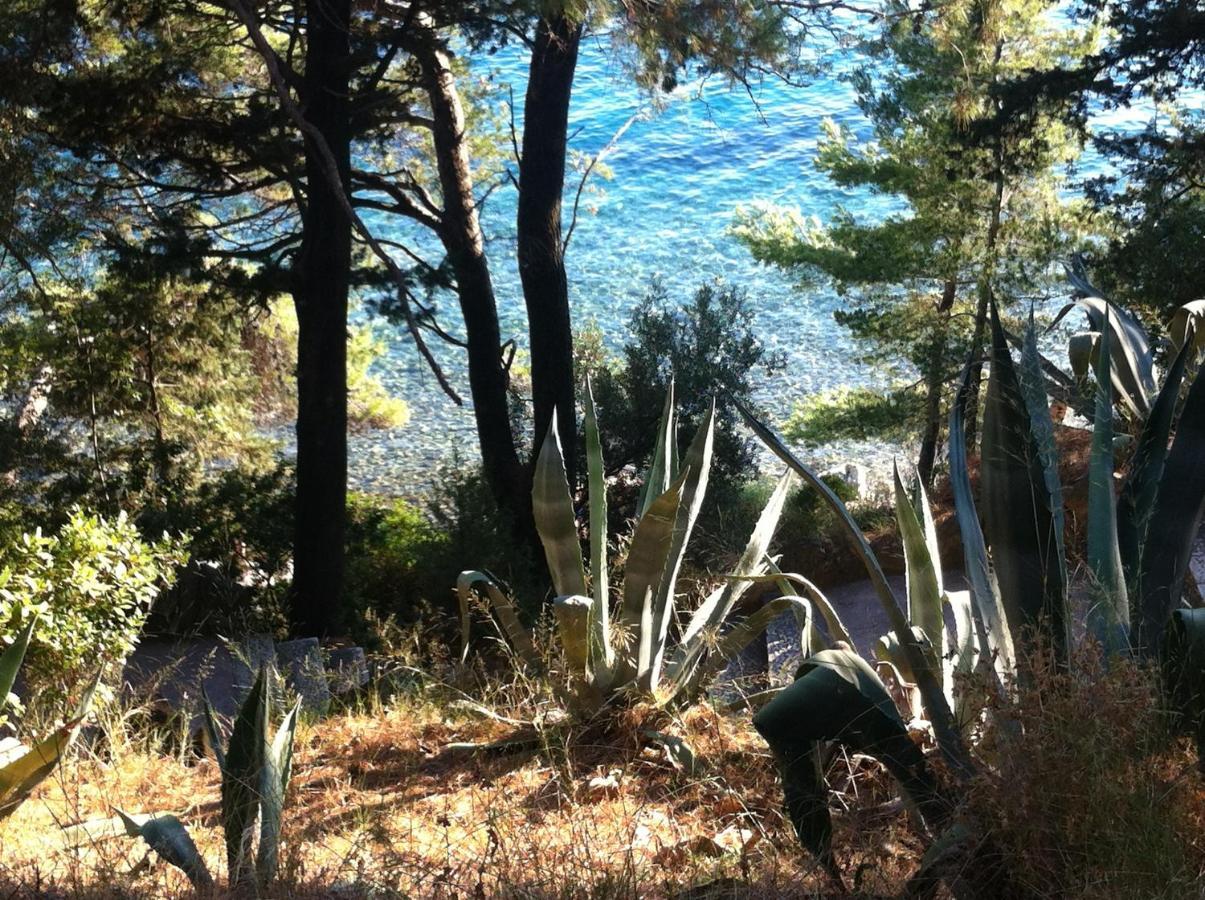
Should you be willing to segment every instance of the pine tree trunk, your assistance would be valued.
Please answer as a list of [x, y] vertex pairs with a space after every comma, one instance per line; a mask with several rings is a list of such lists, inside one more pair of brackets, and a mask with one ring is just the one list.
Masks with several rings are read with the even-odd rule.
[[564, 185], [569, 105], [583, 26], [563, 16], [539, 19], [532, 53], [525, 101], [522, 151], [519, 167], [519, 192], [517, 230], [519, 266], [528, 316], [536, 449], [545, 437], [555, 411], [570, 484], [576, 481], [576, 421], [571, 320], [563, 248], [561, 212]]
[[307, 40], [302, 104], [306, 118], [322, 134], [336, 160], [341, 184], [331, 184], [318, 151], [308, 139], [305, 144], [307, 203], [303, 216], [303, 239], [294, 270], [293, 293], [298, 322], [297, 388], [298, 392], [296, 490], [292, 624], [296, 634], [329, 635], [340, 623], [344, 568], [347, 475], [347, 397], [346, 350], [352, 226], [338, 197], [347, 183], [350, 165], [349, 78], [351, 68], [349, 34], [351, 0], [306, 0]]
[[443, 200], [443, 215], [439, 234], [455, 276], [467, 340], [467, 359], [471, 394], [484, 474], [496, 502], [512, 519], [517, 534], [535, 533], [531, 522], [529, 477], [520, 459], [509, 415], [508, 374], [502, 362], [501, 338], [494, 291], [473, 191], [472, 169], [467, 146], [465, 116], [448, 56], [436, 43], [434, 35], [427, 31], [413, 42], [412, 49], [420, 63], [433, 119], [432, 133]]
[[926, 421], [917, 468], [920, 479], [927, 488], [932, 486], [938, 446], [940, 442], [942, 421], [941, 404], [944, 387], [949, 320], [956, 294], [956, 283], [952, 278], [944, 282], [942, 295], [937, 308], [938, 321], [926, 373]]

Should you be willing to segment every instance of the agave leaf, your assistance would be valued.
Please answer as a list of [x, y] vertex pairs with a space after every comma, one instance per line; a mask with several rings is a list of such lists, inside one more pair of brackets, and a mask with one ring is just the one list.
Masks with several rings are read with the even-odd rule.
[[553, 608], [561, 643], [571, 676], [576, 679], [585, 679], [588, 673], [589, 663], [589, 627], [594, 599], [584, 596], [566, 596], [554, 598]]
[[1164, 681], [1171, 705], [1188, 731], [1192, 733], [1196, 741], [1200, 767], [1205, 771], [1205, 609], [1178, 609], [1170, 616], [1162, 662]]
[[523, 664], [537, 672], [542, 666], [540, 657], [535, 647], [531, 634], [520, 622], [514, 606], [493, 577], [485, 572], [469, 570], [459, 573], [457, 584], [461, 622], [462, 662], [467, 658], [471, 633], [470, 615], [472, 594], [478, 587], [484, 587], [489, 598], [491, 608], [504, 637], [515, 650]]
[[274, 879], [278, 867], [280, 838], [282, 829], [284, 803], [292, 766], [292, 752], [297, 719], [301, 705], [300, 698], [284, 719], [269, 747], [261, 770], [260, 793], [260, 832], [255, 865], [257, 881], [261, 888], [267, 885]]
[[646, 730], [642, 734], [654, 743], [660, 745], [665, 750], [667, 758], [674, 767], [690, 776], [699, 774], [701, 767], [697, 755], [687, 742], [678, 736], [658, 731]]
[[1100, 333], [1092, 331], [1074, 333], [1068, 340], [1068, 358], [1073, 373], [1078, 381], [1085, 382], [1092, 369], [1092, 361], [1096, 354]]
[[959, 525], [967, 576], [971, 586], [971, 596], [980, 646], [991, 656], [995, 671], [1002, 677], [1007, 677], [1015, 668], [1015, 658], [1012, 637], [1004, 611], [995, 577], [990, 567], [987, 550], [974, 499], [969, 474], [965, 436], [964, 411], [970, 395], [970, 366], [963, 373], [956, 398], [950, 411], [948, 452], [951, 484], [957, 521]]
[[624, 573], [623, 598], [621, 610], [621, 624], [628, 643], [626, 651], [618, 660], [620, 682], [626, 682], [635, 677], [640, 679], [641, 690], [650, 690], [651, 663], [654, 655], [657, 636], [654, 631], [654, 593], [662, 578], [672, 543], [674, 529], [682, 498], [683, 485], [690, 472], [685, 470], [670, 488], [650, 503], [638, 523], [630, 545]]
[[1145, 537], [1140, 576], [1139, 606], [1133, 641], [1137, 649], [1144, 654], [1153, 654], [1158, 651], [1163, 631], [1170, 616], [1179, 606], [1193, 546], [1205, 509], [1205, 379], [1198, 374], [1190, 388], [1177, 424], [1175, 438], [1167, 455]]
[[600, 433], [589, 375], [585, 382], [583, 422], [585, 437], [588, 479], [591, 569], [590, 570], [594, 603], [591, 619], [591, 643], [595, 669], [608, 673], [615, 663], [610, 634], [610, 602], [607, 548], [608, 530], [608, 511], [605, 473]]
[[671, 377], [661, 417], [658, 424], [653, 457], [642, 488], [637, 510], [638, 517], [642, 518], [655, 499], [668, 491], [676, 476], [676, 441], [675, 390], [674, 381]]
[[[893, 474], [895, 497], [895, 513], [905, 554], [908, 618], [912, 625], [921, 629], [927, 640], [926, 662], [936, 679], [943, 679], [942, 659], [946, 654], [945, 627], [942, 606], [942, 590], [937, 572], [939, 561], [932, 556], [925, 528], [906, 492], [897, 467], [893, 466]], [[923, 487], [917, 480], [918, 496], [922, 509], [927, 510], [929, 505]], [[946, 685], [947, 696], [950, 688]]]
[[982, 692], [970, 690], [971, 684], [968, 680], [979, 664], [979, 639], [976, 628], [970, 591], [948, 591], [944, 596], [945, 602], [949, 604], [954, 614], [955, 630], [955, 646], [952, 660], [948, 661], [949, 679], [952, 683], [952, 699], [955, 715], [960, 728], [966, 732], [982, 712], [983, 702]]
[[235, 719], [226, 756], [227, 767], [221, 783], [221, 805], [229, 875], [232, 886], [241, 883], [251, 875], [250, 847], [252, 827], [259, 812], [268, 752], [269, 687], [266, 668], [261, 668]]
[[79, 719], [62, 725], [23, 754], [0, 767], [0, 821], [11, 815], [38, 785], [57, 767], [62, 756], [70, 745], [78, 729]]
[[1098, 294], [1077, 300], [1065, 306], [1056, 317], [1051, 328], [1075, 308], [1081, 308], [1086, 313], [1093, 331], [1102, 333], [1108, 325], [1114, 346], [1111, 364], [1111, 382], [1122, 403], [1139, 419], [1146, 418], [1156, 392], [1153, 357], [1146, 332], [1134, 317], [1125, 310], [1113, 304], [1111, 316], [1107, 314], [1109, 303]]
[[533, 511], [536, 527], [542, 543], [555, 590], [558, 595], [579, 595], [587, 593], [585, 573], [572, 497], [568, 483], [557, 426], [557, 417], [553, 416], [534, 468], [532, 492]]
[[[800, 588], [806, 598], [824, 619], [828, 637], [833, 642], [843, 642], [847, 649], [858, 652], [853, 638], [828, 598], [816, 585], [806, 578], [796, 573], [784, 573], [772, 562], [768, 562], [767, 566], [772, 574], [762, 577], [776, 582], [785, 597], [795, 594], [795, 588]], [[815, 646], [808, 656], [828, 646]]]
[[1128, 587], [1137, 588], [1142, 568], [1141, 556], [1168, 453], [1169, 440], [1187, 365], [1193, 354], [1193, 350], [1181, 347], [1169, 367], [1150, 414], [1144, 422], [1117, 504], [1117, 526], [1120, 551]]
[[1062, 490], [1058, 469], [1058, 455], [1045, 380], [1041, 371], [1033, 309], [1031, 305], [1030, 315], [1023, 341], [1019, 367], [1017, 371], [1022, 393], [1030, 418], [1031, 430], [1038, 452], [1050, 500], [1050, 507], [1062, 583], [1068, 584], [1065, 547], [1065, 515], [1062, 497]]
[[1026, 627], [1045, 629], [1059, 658], [1065, 660], [1069, 641], [1064, 579], [1065, 563], [1061, 556], [1061, 536], [1056, 528], [1055, 501], [1051, 493], [1047, 470], [1033, 430], [1036, 415], [1031, 415], [993, 303], [991, 307], [992, 344], [990, 353], [991, 369], [985, 401], [981, 471], [985, 537], [991, 550], [1003, 607], [1014, 634]]
[[807, 466], [797, 459], [774, 432], [754, 417], [740, 401], [734, 401], [746, 422], [772, 452], [813, 487], [842, 524], [853, 549], [863, 562], [893, 630], [905, 636], [905, 651], [916, 670], [920, 670], [918, 685], [938, 743], [946, 759], [959, 775], [968, 775], [973, 769], [940, 683], [925, 670], [923, 649], [915, 640], [903, 611], [869, 543], [849, 511], [828, 485]]
[[220, 771], [224, 777], [226, 770], [226, 761], [222, 735], [215, 711], [203, 684], [201, 688], [202, 704], [202, 721], [206, 740], [212, 751]]
[[[1099, 351], [1094, 368], [1097, 383], [1095, 416], [1089, 466], [1089, 501], [1087, 531], [1087, 561], [1091, 574], [1092, 600], [1088, 615], [1089, 629], [1110, 655], [1128, 649], [1129, 605], [1118, 540], [1116, 502], [1114, 483], [1112, 387], [1109, 378], [1112, 340], [1110, 327], [1102, 329]], [[1109, 321], [1109, 312], [1106, 308], [1106, 327]]]
[[141, 823], [120, 809], [114, 808], [124, 825], [128, 836], [139, 837], [166, 862], [182, 870], [197, 890], [207, 890], [213, 886], [213, 880], [204, 861], [187, 830], [174, 814], [154, 814]]
[[1205, 299], [1199, 299], [1185, 304], [1176, 310], [1168, 327], [1168, 335], [1174, 348], [1178, 351], [1188, 346], [1191, 355], [1195, 355], [1205, 344], [1205, 305]]
[[[697, 668], [693, 682], [697, 684], [703, 683], [722, 670], [727, 663], [736, 657], [781, 614], [789, 610], [794, 614], [800, 630], [801, 655], [806, 658], [823, 648], [823, 640], [814, 631], [812, 623], [812, 607], [808, 600], [798, 596], [781, 596], [768, 601], [759, 609], [734, 625], [720, 637], [704, 663]], [[680, 693], [679, 697], [690, 696], [694, 693], [688, 689]], [[814, 645], [819, 640], [820, 646]]]
[[744, 550], [730, 576], [721, 587], [709, 594], [691, 616], [667, 669], [667, 679], [671, 684], [669, 696], [676, 697], [684, 694], [687, 688], [696, 685], [695, 670], [705, 653], [711, 636], [723, 623], [735, 605], [760, 574], [791, 486], [792, 474], [788, 471], [783, 474], [762, 511]]
[[682, 496], [667, 561], [653, 601], [652, 622], [653, 635], [652, 654], [647, 680], [650, 689], [655, 690], [659, 680], [664, 659], [669, 624], [673, 614], [677, 579], [689, 540], [705, 497], [709, 477], [714, 440], [714, 426], [715, 404], [713, 400], [684, 458], [685, 471], [690, 472], [683, 484]]
[[818, 743], [834, 740], [852, 751], [873, 756], [886, 766], [915, 805], [925, 822], [933, 829], [947, 817], [933, 777], [880, 679], [865, 661], [850, 651], [826, 650], [805, 661], [798, 678], [754, 716], [754, 725], [769, 745], [779, 765], [783, 781], [786, 810], [802, 844], [833, 871], [831, 816], [827, 804], [827, 783], [819, 765]]
[[7, 704], [7, 699], [12, 691], [21, 664], [24, 658], [36, 624], [36, 618], [31, 620], [17, 635], [12, 644], [10, 644], [0, 656], [0, 712], [2, 712]]

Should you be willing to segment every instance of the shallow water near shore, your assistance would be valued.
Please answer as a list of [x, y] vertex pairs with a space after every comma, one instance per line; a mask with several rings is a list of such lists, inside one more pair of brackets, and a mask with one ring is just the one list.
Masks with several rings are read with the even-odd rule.
[[[718, 79], [684, 82], [658, 111], [629, 80], [603, 37], [592, 37], [583, 44], [570, 115], [570, 152], [591, 156], [607, 145], [633, 115], [638, 115], [604, 159], [614, 178], [591, 180], [584, 193], [566, 260], [575, 328], [595, 322], [612, 350], [623, 348], [630, 313], [657, 276], [677, 303], [686, 301], [701, 283], [718, 279], [745, 289], [756, 312], [755, 329], [769, 352], [785, 356], [786, 368], [759, 386], [758, 399], [779, 423], [802, 397], [840, 387], [883, 384], [888, 376], [859, 363], [857, 345], [832, 317], [841, 300], [832, 289], [801, 285], [782, 272], [759, 265], [730, 233], [738, 208], [761, 201], [792, 206], [823, 221], [843, 207], [862, 217], [878, 218], [901, 209], [898, 199], [837, 187], [813, 167], [813, 160], [823, 121], [828, 117], [866, 138], [871, 132], [842, 76], [854, 63], [852, 51], [829, 50], [832, 72], [801, 87], [770, 79], [750, 90], [732, 89]], [[448, 345], [433, 347], [466, 403], [458, 408], [445, 396], [401, 329], [381, 326], [390, 348], [379, 370], [387, 384], [410, 404], [413, 416], [406, 428], [352, 436], [350, 466], [352, 484], [362, 489], [401, 493], [421, 491], [439, 465], [478, 458], [462, 352]], [[506, 184], [492, 192], [482, 211], [504, 338], [525, 346], [527, 324], [514, 248], [515, 190]], [[512, 86], [516, 104], [521, 104], [526, 75], [524, 55], [512, 47], [474, 64], [473, 75]], [[899, 449], [875, 444], [838, 445], [811, 452], [811, 460], [822, 467], [850, 461], [883, 471]], [[461, 329], [454, 299], [442, 299], [442, 323], [456, 334]], [[438, 261], [434, 246], [423, 234], [388, 234], [414, 242]], [[580, 175], [567, 177], [565, 219], [568, 224]], [[1089, 175], [1094, 161], [1085, 161], [1078, 176]]]

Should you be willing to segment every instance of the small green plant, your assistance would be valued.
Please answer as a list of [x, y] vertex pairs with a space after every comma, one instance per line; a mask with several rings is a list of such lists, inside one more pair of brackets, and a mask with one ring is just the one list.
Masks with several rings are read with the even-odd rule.
[[[617, 616], [612, 620], [607, 541], [607, 503], [601, 444], [590, 384], [586, 384], [585, 426], [589, 489], [590, 575], [588, 579], [555, 420], [543, 444], [535, 468], [532, 506], [556, 594], [553, 606], [569, 689], [556, 688], [568, 711], [582, 718], [623, 700], [645, 699], [661, 705], [688, 703], [725, 662], [737, 654], [780, 613], [792, 609], [801, 625], [810, 620], [812, 602], [793, 593], [776, 599], [729, 630], [721, 632], [736, 604], [752, 585], [779, 577], [766, 557], [793, 479], [785, 472], [770, 497], [734, 570], [686, 619], [676, 640], [670, 626], [675, 614], [678, 574], [707, 489], [714, 438], [714, 407], [707, 412], [685, 455], [679, 462], [672, 382], [659, 424], [652, 462], [637, 506], [638, 520], [627, 552]], [[464, 652], [469, 651], [469, 612], [474, 591], [484, 591], [501, 628], [526, 668], [543, 673], [546, 668], [530, 633], [520, 622], [514, 605], [497, 582], [485, 572], [469, 571], [459, 577]]]
[[[26, 747], [15, 738], [0, 739], [0, 822], [11, 815], [40, 783], [52, 773], [73, 741], [90, 706], [96, 684], [95, 680], [87, 690], [74, 715], [46, 736], [33, 742], [32, 747]], [[38, 621], [33, 619], [11, 638], [11, 642], [0, 655], [0, 725], [11, 726], [8, 715], [10, 709], [19, 711], [20, 705], [12, 690]]]
[[74, 691], [97, 666], [122, 660], [131, 652], [153, 601], [164, 587], [172, 583], [175, 571], [186, 560], [186, 541], [166, 536], [156, 542], [146, 542], [124, 513], [110, 519], [75, 508], [57, 534], [28, 533], [0, 551], [0, 622], [16, 627], [35, 618], [40, 622], [28, 656], [27, 677], [32, 687], [60, 698]]
[[[204, 698], [204, 719], [207, 738], [221, 772], [221, 818], [225, 839], [230, 889], [253, 883], [263, 890], [276, 878], [285, 797], [291, 775], [293, 746], [300, 699], [286, 715], [274, 737], [269, 732], [272, 687], [269, 669], [261, 669], [235, 720], [228, 744], [224, 751], [221, 730], [208, 698]], [[117, 810], [129, 836], [141, 838], [165, 860], [181, 869], [198, 889], [212, 887], [213, 879], [191, 836], [176, 816], [166, 813], [136, 817]], [[257, 820], [259, 827], [258, 841], [252, 841]]]

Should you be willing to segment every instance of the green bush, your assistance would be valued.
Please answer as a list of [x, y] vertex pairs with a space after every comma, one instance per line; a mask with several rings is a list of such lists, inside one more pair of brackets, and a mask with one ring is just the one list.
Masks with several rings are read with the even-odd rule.
[[32, 688], [50, 699], [66, 695], [104, 664], [122, 660], [132, 651], [152, 603], [186, 559], [186, 541], [165, 535], [155, 542], [146, 541], [124, 513], [110, 519], [73, 508], [61, 529], [52, 536], [29, 532], [0, 550], [0, 620], [8, 631], [14, 632], [35, 617], [40, 621], [27, 660], [26, 674]]
[[157, 604], [147, 628], [161, 634], [231, 634], [284, 631], [286, 620], [284, 604], [289, 582], [289, 568], [292, 552], [294, 509], [294, 473], [291, 465], [281, 464], [267, 470], [237, 467], [207, 477], [195, 490], [177, 493], [163, 510], [145, 510], [138, 522], [143, 533], [188, 532], [192, 561], [181, 573], [174, 587]]
[[687, 303], [674, 302], [662, 283], [656, 280], [633, 313], [627, 331], [629, 337], [620, 360], [610, 360], [598, 335], [587, 331], [576, 339], [579, 372], [592, 375], [594, 397], [604, 429], [602, 433], [604, 462], [610, 472], [632, 463], [639, 469], [646, 465], [653, 449], [655, 428], [672, 376], [679, 409], [677, 433], [679, 447], [685, 447], [715, 398], [715, 441], [711, 497], [725, 496], [725, 486], [747, 480], [753, 461], [749, 441], [740, 433], [734, 399], [752, 407], [755, 384], [762, 377], [771, 375], [784, 364], [781, 355], [768, 352], [753, 329], [754, 310], [743, 290], [718, 283], [701, 285]]
[[783, 430], [784, 435], [791, 441], [814, 447], [845, 440], [870, 440], [902, 443], [914, 437], [917, 422], [922, 415], [923, 397], [918, 391], [908, 388], [883, 392], [860, 387], [846, 388], [810, 396], [797, 404]]
[[349, 623], [353, 629], [364, 620], [392, 618], [404, 623], [413, 623], [424, 607], [441, 593], [450, 594], [449, 581], [435, 581], [433, 569], [446, 555], [447, 538], [438, 531], [421, 508], [405, 500], [359, 493], [349, 496], [345, 584], [346, 607], [355, 619]]

